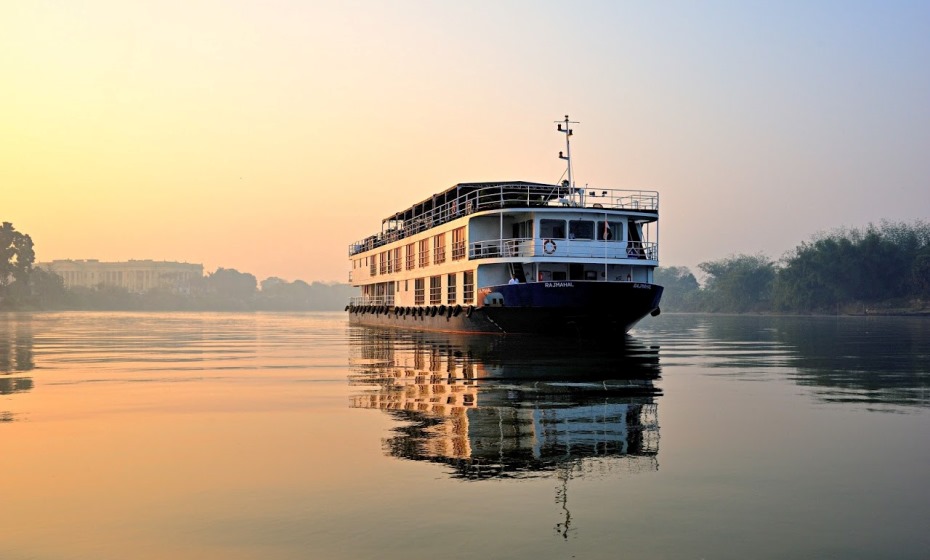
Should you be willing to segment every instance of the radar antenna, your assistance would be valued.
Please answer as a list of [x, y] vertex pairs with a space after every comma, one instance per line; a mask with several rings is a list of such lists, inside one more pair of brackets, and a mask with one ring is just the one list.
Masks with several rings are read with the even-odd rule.
[[569, 125], [580, 123], [576, 121], [570, 121], [568, 115], [565, 115], [564, 121], [553, 121], [558, 124], [557, 130], [565, 134], [566, 144], [566, 149], [564, 153], [560, 150], [559, 155], [560, 159], [566, 160], [567, 164], [567, 177], [568, 187], [573, 190], [574, 189], [573, 174], [571, 159], [570, 144], [570, 138], [573, 134], [573, 131]]

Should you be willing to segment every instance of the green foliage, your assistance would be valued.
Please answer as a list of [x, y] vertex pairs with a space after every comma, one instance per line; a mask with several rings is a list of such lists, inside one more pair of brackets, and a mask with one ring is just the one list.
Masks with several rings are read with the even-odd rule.
[[700, 299], [701, 293], [700, 286], [697, 280], [687, 267], [661, 267], [655, 270], [654, 282], [664, 287], [661, 305], [664, 310], [671, 311], [696, 311], [700, 309]]
[[33, 243], [30, 236], [17, 231], [10, 222], [3, 222], [0, 226], [0, 305], [12, 303], [4, 301], [9, 298], [16, 301], [29, 295], [28, 279], [32, 269], [35, 257]]
[[205, 284], [208, 293], [215, 294], [221, 298], [245, 301], [250, 301], [257, 294], [257, 281], [254, 275], [247, 273], [241, 273], [234, 269], [230, 269], [218, 268], [215, 272], [207, 276]]
[[930, 244], [921, 250], [917, 255], [912, 266], [912, 270], [911, 274], [916, 294], [922, 298], [930, 298]]
[[919, 297], [925, 278], [926, 266], [920, 258], [930, 245], [930, 228], [921, 222], [912, 225], [883, 222], [881, 226], [870, 225], [865, 229], [841, 230], [815, 237], [812, 241], [803, 243], [784, 259], [784, 265], [778, 276], [773, 297], [774, 308], [778, 310], [797, 311], [830, 311], [849, 304], [872, 304], [897, 298]]
[[776, 265], [763, 255], [738, 255], [715, 261], [700, 263], [699, 268], [708, 275], [702, 296], [702, 304], [705, 310], [710, 311], [742, 312], [763, 311], [770, 309], [772, 294], [772, 288], [776, 274]]

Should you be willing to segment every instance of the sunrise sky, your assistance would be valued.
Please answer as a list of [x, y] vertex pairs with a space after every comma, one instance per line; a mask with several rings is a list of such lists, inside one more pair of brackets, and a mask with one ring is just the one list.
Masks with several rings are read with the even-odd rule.
[[688, 266], [738, 253], [781, 255], [817, 232], [889, 219], [903, 222], [930, 217], [930, 2], [781, 2], [329, 1], [5, 1], [0, 2], [0, 217], [33, 237], [39, 261], [64, 258], [109, 260], [150, 259], [194, 262], [291, 280], [347, 280], [347, 245], [379, 230], [381, 218], [459, 182], [499, 180], [558, 181], [564, 168], [557, 156], [564, 140], [552, 123], [567, 114], [578, 121], [572, 146], [576, 182], [604, 188], [653, 188], [661, 193], [661, 264]]

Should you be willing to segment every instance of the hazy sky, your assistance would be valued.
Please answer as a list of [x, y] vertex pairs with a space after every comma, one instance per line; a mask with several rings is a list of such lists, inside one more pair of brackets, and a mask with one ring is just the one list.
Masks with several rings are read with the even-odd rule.
[[0, 8], [0, 217], [35, 239], [38, 260], [70, 258], [179, 260], [294, 280], [347, 280], [347, 245], [380, 229], [380, 219], [459, 182], [497, 180], [558, 181], [564, 168], [557, 156], [564, 140], [552, 123], [566, 114], [578, 121], [572, 147], [577, 183], [599, 187], [656, 189], [661, 195], [661, 263], [688, 266], [738, 253], [764, 252], [775, 259], [819, 231], [889, 219], [908, 221], [930, 218], [930, 2], [766, 2], [266, 1], [78, 1], [5, 0]]

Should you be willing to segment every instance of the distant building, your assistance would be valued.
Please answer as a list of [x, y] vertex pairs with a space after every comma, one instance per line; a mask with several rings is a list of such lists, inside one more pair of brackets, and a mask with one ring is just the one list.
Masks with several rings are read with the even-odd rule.
[[192, 282], [203, 277], [203, 264], [198, 264], [145, 260], [132, 260], [125, 262], [101, 262], [97, 260], [55, 260], [34, 265], [62, 276], [66, 288], [80, 287], [113, 286], [121, 287], [133, 293], [142, 293], [157, 288], [165, 289], [177, 293], [190, 293]]

